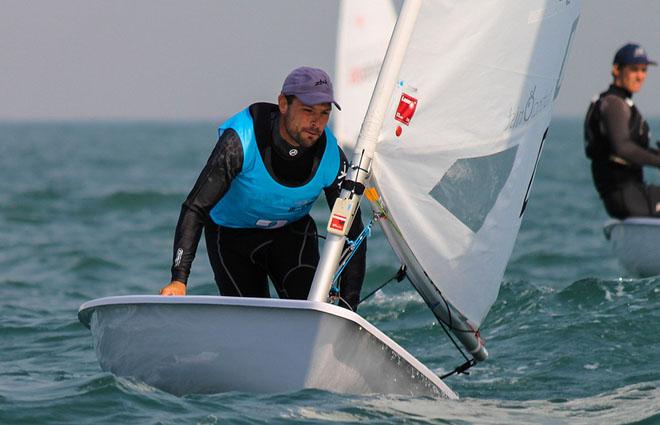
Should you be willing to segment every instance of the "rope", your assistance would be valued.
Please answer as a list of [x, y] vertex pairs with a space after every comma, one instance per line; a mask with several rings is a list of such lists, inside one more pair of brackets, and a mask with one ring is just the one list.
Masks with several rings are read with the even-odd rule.
[[469, 362], [470, 360], [462, 349], [459, 345], [451, 335], [443, 322], [439, 320], [438, 322], [445, 333], [450, 340], [465, 360]]
[[396, 279], [400, 283], [406, 276], [406, 266], [402, 265], [395, 275], [360, 300], [359, 303], [363, 302], [372, 296], [391, 282]]
[[[453, 324], [452, 311], [447, 301], [438, 288], [433, 285], [433, 288], [437, 291], [438, 295], [444, 304], [449, 318], [448, 322], [442, 321], [443, 324], [453, 331], [457, 332], [474, 334], [478, 334], [480, 330], [475, 330], [470, 328], [468, 329], [464, 329], [456, 327]], [[441, 303], [439, 302], [429, 306], [433, 312], [436, 307]], [[438, 321], [441, 322], [441, 321], [438, 317]]]
[[472, 359], [468, 360], [468, 361], [457, 367], [451, 372], [448, 373], [441, 376], [440, 377], [441, 381], [455, 374], [464, 374], [469, 375], [469, 371], [468, 373], [467, 370], [476, 364], [476, 360]]
[[332, 287], [331, 292], [336, 288], [336, 284], [341, 274], [349, 262], [355, 254], [357, 250], [364, 240], [371, 235], [371, 228], [373, 224], [373, 219], [372, 219], [354, 241], [347, 240], [348, 248], [342, 256], [348, 253], [347, 259], [345, 258], [335, 274], [332, 281]]

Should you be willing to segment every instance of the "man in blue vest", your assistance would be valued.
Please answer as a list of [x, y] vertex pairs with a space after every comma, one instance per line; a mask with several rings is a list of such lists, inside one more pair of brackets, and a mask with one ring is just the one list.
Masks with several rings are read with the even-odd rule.
[[[171, 282], [161, 290], [161, 295], [185, 295], [188, 278], [203, 228], [209, 258], [220, 294], [226, 296], [269, 297], [268, 277], [271, 281], [280, 298], [306, 299], [319, 259], [316, 224], [309, 213], [318, 196], [324, 192], [330, 208], [338, 197], [348, 168], [348, 162], [335, 137], [326, 126], [333, 106], [340, 108], [334, 97], [331, 79], [322, 69], [301, 67], [293, 70], [285, 79], [277, 104], [259, 103], [251, 105], [229, 119], [219, 127], [219, 138], [209, 159], [182, 207], [175, 233]], [[366, 245], [362, 244], [344, 272], [340, 284], [340, 305], [356, 310], [365, 270]], [[364, 228], [358, 213], [348, 236], [354, 240]]]
[[615, 55], [612, 67], [613, 82], [610, 87], [591, 103], [585, 118], [585, 152], [592, 161], [591, 167], [594, 183], [609, 215], [621, 219], [631, 216], [660, 216], [660, 186], [648, 185], [644, 182], [642, 166], [650, 166], [660, 167], [660, 155], [657, 150], [649, 147], [650, 137], [649, 126], [632, 101], [632, 95], [640, 90], [646, 78], [648, 66], [658, 64], [649, 59], [644, 49], [639, 44], [629, 43], [620, 48]]

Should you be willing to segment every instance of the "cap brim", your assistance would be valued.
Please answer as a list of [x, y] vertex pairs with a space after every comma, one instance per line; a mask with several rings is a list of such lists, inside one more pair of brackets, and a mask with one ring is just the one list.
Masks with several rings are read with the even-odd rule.
[[338, 110], [342, 110], [341, 109], [340, 105], [333, 99], [326, 95], [320, 95], [316, 93], [311, 94], [292, 94], [295, 96], [304, 104], [309, 105], [316, 105], [324, 103], [331, 103], [335, 105]]
[[646, 60], [648, 61], [634, 62], [615, 62], [612, 64], [621, 66], [634, 65], [647, 65], [656, 66], [659, 64], [655, 61], [654, 61]]

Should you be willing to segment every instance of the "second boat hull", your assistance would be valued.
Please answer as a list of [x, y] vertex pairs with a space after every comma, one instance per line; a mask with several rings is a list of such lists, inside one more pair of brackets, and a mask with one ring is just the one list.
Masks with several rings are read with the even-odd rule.
[[609, 220], [604, 227], [605, 236], [610, 242], [613, 251], [623, 268], [634, 276], [641, 277], [660, 275], [660, 218], [630, 218], [623, 220]]

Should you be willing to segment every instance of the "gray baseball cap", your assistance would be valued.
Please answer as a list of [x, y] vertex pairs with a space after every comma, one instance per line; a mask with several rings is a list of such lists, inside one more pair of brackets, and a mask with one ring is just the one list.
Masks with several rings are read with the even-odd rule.
[[332, 82], [328, 74], [321, 69], [303, 66], [295, 69], [285, 78], [282, 88], [282, 94], [287, 95], [294, 95], [303, 103], [309, 105], [315, 105], [323, 103], [333, 103], [339, 111], [341, 108], [334, 98]]

